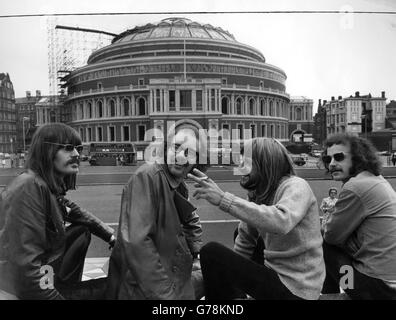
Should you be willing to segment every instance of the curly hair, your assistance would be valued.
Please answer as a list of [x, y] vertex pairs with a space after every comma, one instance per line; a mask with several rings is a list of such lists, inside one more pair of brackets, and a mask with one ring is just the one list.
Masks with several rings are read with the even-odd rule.
[[[339, 133], [330, 136], [325, 142], [324, 145], [325, 148], [324, 155], [327, 155], [327, 149], [332, 146], [342, 144], [340, 145], [350, 146], [350, 151], [352, 155], [352, 167], [350, 171], [351, 176], [355, 176], [363, 171], [368, 171], [377, 176], [381, 174], [382, 166], [381, 162], [377, 155], [377, 151], [370, 141], [366, 139], [353, 135], [345, 133]], [[328, 165], [325, 164], [326, 169], [329, 170]]]

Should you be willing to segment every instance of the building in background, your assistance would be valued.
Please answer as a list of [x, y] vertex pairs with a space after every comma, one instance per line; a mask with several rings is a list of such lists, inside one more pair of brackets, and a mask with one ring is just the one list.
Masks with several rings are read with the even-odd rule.
[[293, 96], [290, 98], [289, 111], [288, 109], [289, 127], [288, 135], [291, 142], [304, 142], [309, 143], [313, 141], [313, 136], [312, 136], [314, 125], [312, 114], [313, 104], [313, 100], [303, 96]]
[[386, 101], [385, 92], [382, 92], [380, 97], [372, 97], [371, 94], [361, 96], [359, 92], [357, 91], [354, 96], [343, 98], [340, 95], [337, 100], [333, 97], [323, 105], [326, 109], [326, 115], [327, 135], [328, 135], [340, 132], [346, 132], [358, 135], [361, 134], [368, 134], [372, 132], [377, 132], [385, 129], [386, 105]]
[[379, 97], [374, 97], [370, 94], [362, 96], [357, 90], [354, 96], [344, 98], [340, 96], [336, 100], [334, 96], [328, 101], [323, 105], [326, 109], [326, 121], [327, 135], [341, 132], [345, 132], [361, 136], [370, 140], [379, 151], [390, 151], [395, 148], [392, 145], [392, 130], [386, 128], [386, 99], [384, 90]]
[[146, 130], [154, 128], [166, 133], [172, 123], [185, 119], [195, 123], [205, 129], [228, 130], [236, 129], [238, 138], [244, 138], [244, 128], [250, 131], [252, 136], [274, 137], [285, 141], [289, 138], [288, 118], [289, 114], [288, 105], [290, 100], [285, 87], [286, 75], [283, 70], [267, 63], [262, 53], [253, 47], [240, 43], [228, 32], [223, 29], [181, 18], [170, 18], [154, 24], [151, 23], [125, 31], [114, 38], [111, 45], [98, 50], [90, 55], [87, 65], [72, 72], [65, 77], [68, 94], [65, 103], [65, 116], [69, 115], [68, 123], [79, 131], [85, 143], [102, 141], [111, 142], [135, 142], [139, 150], [144, 150], [152, 137], [145, 137]]
[[36, 95], [33, 97], [30, 91], [26, 91], [26, 96], [15, 99], [16, 110], [17, 120], [16, 124], [17, 132], [17, 145], [16, 143], [17, 152], [23, 152], [24, 145], [23, 141], [25, 140], [25, 147], [29, 145], [33, 134], [35, 131], [37, 122], [36, 111], [36, 103], [42, 98], [40, 90], [36, 90]]
[[395, 129], [396, 129], [396, 101], [392, 99], [390, 103], [386, 105], [386, 128]]
[[323, 105], [321, 99], [319, 99], [317, 112], [314, 117], [313, 138], [314, 142], [318, 144], [318, 145], [322, 145], [324, 141], [325, 141], [327, 136], [326, 117], [326, 109], [324, 106], [326, 102], [328, 101], [324, 100]]
[[16, 132], [16, 115], [15, 102], [14, 89], [10, 77], [8, 73], [0, 73], [0, 153], [4, 154], [6, 153], [10, 154], [15, 152], [15, 147], [17, 135]]

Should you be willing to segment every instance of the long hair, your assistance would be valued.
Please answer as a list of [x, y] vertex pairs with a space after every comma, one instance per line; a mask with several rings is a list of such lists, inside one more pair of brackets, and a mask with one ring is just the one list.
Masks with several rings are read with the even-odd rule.
[[263, 204], [270, 205], [282, 179], [288, 176], [295, 175], [295, 173], [292, 162], [285, 147], [278, 141], [272, 138], [255, 138], [250, 140], [245, 141], [242, 153], [246, 155], [247, 148], [251, 148], [252, 162], [252, 166], [250, 174], [241, 179], [241, 186], [250, 191], [249, 195], [249, 199], [259, 204]]
[[75, 189], [76, 175], [68, 175], [63, 178], [56, 174], [54, 163], [55, 156], [61, 146], [45, 143], [43, 142], [49, 142], [61, 144], [66, 144], [81, 145], [81, 139], [76, 130], [62, 123], [52, 123], [41, 126], [33, 136], [27, 159], [25, 166], [26, 169], [30, 169], [40, 176], [48, 185], [52, 193], [56, 195], [61, 195], [70, 189]]
[[[350, 174], [352, 177], [358, 174], [363, 171], [368, 171], [377, 176], [381, 174], [382, 165], [377, 155], [375, 148], [369, 140], [353, 135], [345, 133], [339, 133], [330, 136], [324, 143], [325, 148], [324, 155], [327, 155], [327, 149], [332, 146], [342, 144], [340, 145], [350, 146], [350, 151], [352, 155], [352, 167], [350, 170]], [[329, 170], [329, 166], [325, 164], [326, 169]]]

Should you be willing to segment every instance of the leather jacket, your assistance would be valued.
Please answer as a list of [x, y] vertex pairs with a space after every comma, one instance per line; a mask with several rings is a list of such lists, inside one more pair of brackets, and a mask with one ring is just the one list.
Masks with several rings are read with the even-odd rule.
[[[92, 233], [108, 242], [113, 234], [113, 230], [89, 212], [80, 208], [75, 204], [62, 196], [57, 196], [51, 192], [48, 186], [42, 178], [32, 171], [28, 170], [14, 179], [11, 183], [2, 193], [0, 199], [0, 289], [16, 296], [21, 299], [62, 299], [61, 294], [55, 289], [42, 289], [39, 284], [44, 275], [40, 271], [41, 267], [55, 262], [63, 257], [65, 242], [65, 222], [73, 223], [87, 226]], [[55, 275], [58, 270], [54, 270]]]

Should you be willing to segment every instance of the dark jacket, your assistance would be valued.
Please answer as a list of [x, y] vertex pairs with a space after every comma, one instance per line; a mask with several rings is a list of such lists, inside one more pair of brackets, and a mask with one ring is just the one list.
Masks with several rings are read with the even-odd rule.
[[180, 184], [170, 174], [166, 165], [153, 164], [140, 167], [132, 176], [123, 191], [117, 241], [112, 253], [110, 260], [108, 280], [108, 299], [129, 299], [133, 300], [156, 299], [194, 299], [194, 292], [191, 281], [192, 263], [192, 253], [199, 252], [202, 243], [201, 238], [202, 230], [198, 215], [195, 212], [195, 207], [186, 199], [187, 189], [184, 183]]
[[63, 197], [56, 197], [50, 190], [47, 184], [31, 170], [18, 176], [2, 193], [0, 199], [0, 289], [12, 294], [21, 299], [63, 299], [57, 289], [41, 289], [40, 280], [44, 276], [39, 272], [42, 266], [50, 264], [54, 266], [59, 265], [55, 261], [61, 260], [64, 252], [65, 238], [65, 221], [87, 226], [91, 232], [106, 241], [110, 240], [113, 230], [91, 214]]

